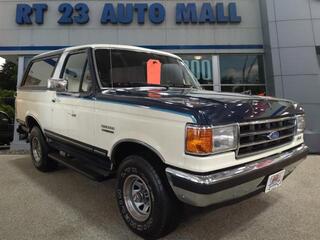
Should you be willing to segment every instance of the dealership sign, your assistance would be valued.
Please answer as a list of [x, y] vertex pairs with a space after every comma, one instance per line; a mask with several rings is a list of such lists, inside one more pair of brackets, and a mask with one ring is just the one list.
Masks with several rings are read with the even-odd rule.
[[[101, 6], [101, 12], [93, 14], [100, 14], [100, 24], [130, 24], [135, 21], [139, 24], [143, 25], [147, 19], [154, 24], [160, 24], [164, 22], [166, 18], [166, 9], [162, 3], [120, 3], [116, 4], [106, 3]], [[206, 2], [200, 5], [193, 3], [177, 3], [175, 7], [175, 22], [178, 24], [183, 24], [228, 23], [241, 23], [241, 18], [237, 12], [237, 7], [236, 3], [229, 3], [226, 7], [223, 2], [214, 4]], [[59, 12], [62, 15], [56, 20], [59, 25], [84, 24], [88, 23], [90, 20], [90, 7], [85, 3], [78, 3], [74, 5], [67, 3], [62, 3], [54, 10]], [[16, 23], [19, 25], [30, 25], [34, 24], [41, 25], [45, 22], [46, 12], [51, 10], [47, 3], [36, 3], [32, 4], [17, 4], [16, 9]]]

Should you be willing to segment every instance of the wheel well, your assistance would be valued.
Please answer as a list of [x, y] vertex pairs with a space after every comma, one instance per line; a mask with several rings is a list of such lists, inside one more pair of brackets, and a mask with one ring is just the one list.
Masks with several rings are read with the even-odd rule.
[[40, 131], [41, 129], [40, 125], [33, 117], [29, 116], [27, 117], [26, 118], [26, 126], [28, 127], [29, 131], [30, 132], [34, 126], [35, 126], [39, 127]]
[[164, 163], [160, 155], [154, 150], [152, 148], [141, 143], [126, 141], [127, 142], [122, 142], [116, 145], [112, 151], [111, 155], [111, 159], [114, 164], [115, 169], [117, 169], [123, 160], [127, 157], [131, 155], [138, 155], [143, 157], [153, 165], [164, 167]]

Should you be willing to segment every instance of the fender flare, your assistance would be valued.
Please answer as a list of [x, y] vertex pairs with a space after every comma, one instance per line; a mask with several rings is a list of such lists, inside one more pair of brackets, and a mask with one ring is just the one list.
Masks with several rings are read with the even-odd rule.
[[28, 114], [27, 116], [26, 114], [25, 121], [26, 126], [29, 130], [30, 131], [32, 130], [29, 128], [27, 119], [30, 118], [34, 119], [34, 120], [38, 125], [39, 126], [41, 131], [43, 132], [43, 130], [40, 123], [39, 124], [39, 120], [32, 114]]
[[114, 163], [114, 158], [115, 150], [120, 144], [125, 142], [129, 143], [133, 143], [138, 144], [147, 148], [156, 154], [163, 163], [165, 163], [165, 160], [158, 150], [153, 147], [149, 144], [139, 140], [130, 138], [126, 138], [124, 139], [119, 140], [115, 143], [114, 143], [110, 151], [110, 158], [113, 163]]

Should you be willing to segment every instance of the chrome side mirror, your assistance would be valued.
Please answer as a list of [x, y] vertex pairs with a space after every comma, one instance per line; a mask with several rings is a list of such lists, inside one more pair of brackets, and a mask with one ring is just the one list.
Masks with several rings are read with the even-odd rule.
[[68, 83], [66, 80], [60, 79], [49, 79], [48, 84], [48, 89], [59, 92], [63, 92], [67, 91], [67, 87]]
[[9, 119], [4, 117], [4, 119], [3, 117], [0, 121], [4, 123], [9, 123]]

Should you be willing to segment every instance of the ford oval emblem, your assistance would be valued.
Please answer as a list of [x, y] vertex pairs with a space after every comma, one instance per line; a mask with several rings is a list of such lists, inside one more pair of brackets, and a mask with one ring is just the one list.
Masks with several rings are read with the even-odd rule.
[[267, 135], [267, 138], [270, 140], [275, 140], [279, 138], [280, 137], [280, 133], [278, 131], [275, 131], [271, 132], [271, 133]]

